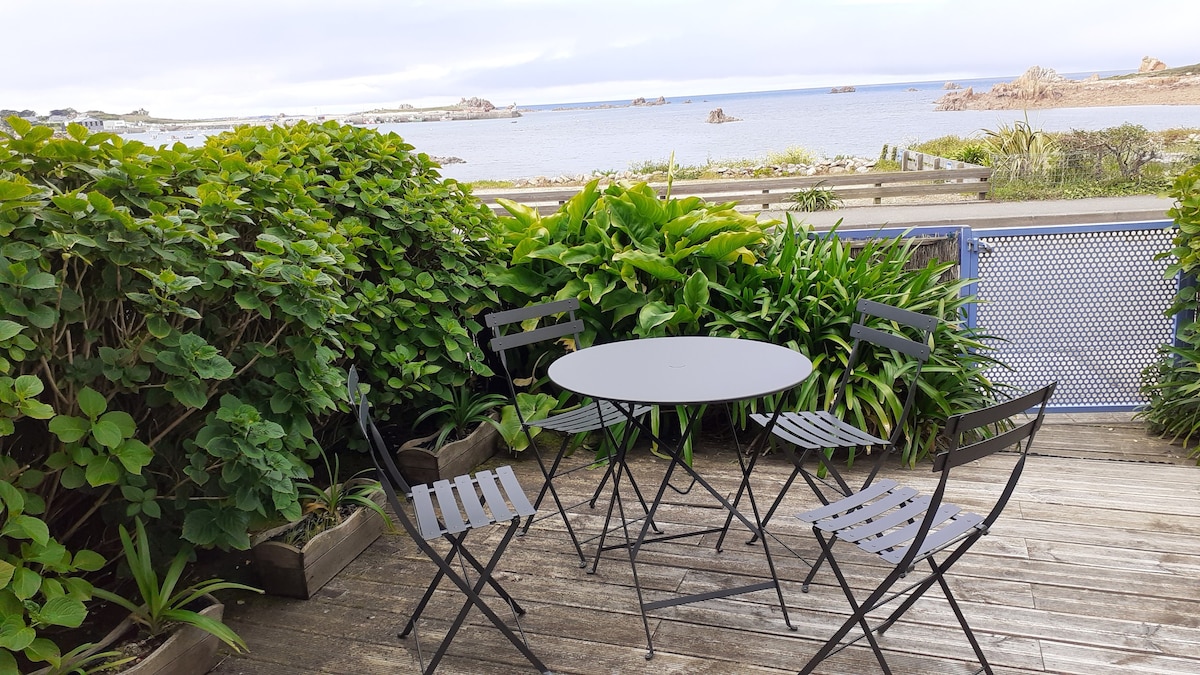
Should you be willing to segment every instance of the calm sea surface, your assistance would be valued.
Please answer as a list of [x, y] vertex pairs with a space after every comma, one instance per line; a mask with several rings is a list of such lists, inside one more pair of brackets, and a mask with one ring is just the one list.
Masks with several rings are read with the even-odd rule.
[[[570, 105], [585, 106], [606, 103], [625, 106], [616, 108], [553, 110], [556, 106], [521, 107], [521, 118], [385, 124], [378, 129], [397, 133], [418, 150], [434, 156], [463, 158], [466, 163], [445, 165], [443, 175], [465, 181], [588, 173], [594, 170], [622, 170], [637, 162], [666, 160], [673, 151], [678, 165], [700, 165], [712, 160], [754, 158], [798, 146], [821, 155], [877, 156], [885, 143], [902, 146], [950, 134], [965, 136], [1023, 119], [1022, 111], [934, 111], [934, 101], [945, 94], [942, 82], [857, 86], [855, 92], [831, 94], [829, 88], [668, 98], [668, 105], [628, 107], [626, 100]], [[1049, 131], [1107, 128], [1129, 122], [1154, 130], [1200, 126], [1200, 106], [1124, 106], [1029, 111], [1032, 126]], [[706, 123], [709, 112], [717, 108], [743, 121], [721, 124]], [[981, 80], [960, 80], [959, 84], [982, 90], [1012, 77]]]

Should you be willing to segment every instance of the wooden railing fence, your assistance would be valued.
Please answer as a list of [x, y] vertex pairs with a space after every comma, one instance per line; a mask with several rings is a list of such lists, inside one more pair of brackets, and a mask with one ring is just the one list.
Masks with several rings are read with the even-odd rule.
[[[949, 194], [977, 194], [979, 199], [986, 199], [990, 186], [991, 168], [968, 165], [961, 167], [899, 171], [714, 181], [675, 181], [670, 192], [674, 197], [699, 196], [710, 202], [736, 201], [745, 210], [784, 210], [794, 194], [800, 191], [820, 188], [832, 190], [839, 201], [871, 199], [878, 205], [883, 199], [907, 196]], [[507, 190], [478, 190], [473, 193], [496, 211], [504, 211], [495, 201], [502, 197], [528, 206], [537, 207], [542, 214], [554, 213], [566, 200], [580, 192], [577, 187], [535, 188]], [[913, 153], [911, 160], [905, 150], [905, 160], [914, 166], [933, 167], [932, 156]], [[662, 198], [666, 199], [666, 184], [652, 183]], [[943, 163], [953, 161], [937, 158]]]

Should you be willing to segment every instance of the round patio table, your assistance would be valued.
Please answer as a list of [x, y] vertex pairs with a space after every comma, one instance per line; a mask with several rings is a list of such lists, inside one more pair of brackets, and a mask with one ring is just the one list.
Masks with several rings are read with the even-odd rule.
[[[813, 366], [807, 357], [786, 347], [752, 340], [701, 336], [636, 339], [594, 346], [562, 356], [549, 367], [549, 378], [558, 385], [577, 394], [610, 401], [643, 433], [654, 439], [654, 432], [631, 414], [636, 404], [689, 406], [682, 439], [673, 444], [657, 441], [672, 457], [635, 539], [631, 539], [620, 491], [621, 476], [629, 476], [625, 444], [609, 434], [617, 453], [609, 469], [613, 472], [612, 496], [592, 571], [603, 550], [627, 548], [647, 640], [647, 660], [654, 652], [646, 611], [760, 590], [775, 589], [786, 625], [792, 628], [780, 587], [749, 480], [758, 453], [751, 448], [748, 461], [739, 451], [738, 456], [743, 478], [732, 503], [682, 459], [682, 450], [703, 405], [756, 399], [793, 388], [810, 376]], [[721, 531], [721, 542], [734, 517], [744, 524], [761, 541], [771, 580], [651, 602], [644, 601], [635, 563], [642, 544]], [[648, 532], [676, 467], [686, 472], [728, 511], [724, 526], [648, 539]], [[626, 540], [622, 545], [605, 547], [604, 543], [615, 504]], [[767, 439], [778, 410], [758, 439]], [[739, 509], [744, 493], [751, 513]]]

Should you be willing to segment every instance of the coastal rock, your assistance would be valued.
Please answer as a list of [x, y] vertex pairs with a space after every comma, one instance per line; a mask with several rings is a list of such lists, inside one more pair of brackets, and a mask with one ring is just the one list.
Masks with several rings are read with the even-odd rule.
[[835, 87], [831, 88], [830, 93], [851, 93], [856, 91], [855, 87], [851, 86], [845, 86], [841, 87]]
[[910, 87], [905, 90], [907, 92], [915, 92], [920, 91], [916, 88], [914, 87]]
[[1137, 72], [1142, 73], [1158, 71], [1168, 69], [1165, 63], [1158, 59], [1150, 56], [1144, 56]]
[[490, 101], [476, 97], [471, 98], [462, 98], [456, 107], [462, 109], [479, 110], [485, 112], [489, 112], [496, 109]]
[[741, 121], [741, 119], [725, 115], [722, 108], [718, 108], [713, 110], [709, 113], [706, 121], [707, 123], [716, 124], [731, 122]]
[[443, 166], [450, 164], [457, 164], [466, 163], [466, 160], [455, 156], [442, 157], [436, 156], [430, 156], [430, 159]]
[[665, 105], [667, 102], [664, 96], [659, 96], [658, 98], [652, 101], [648, 101], [642, 97], [635, 98], [630, 104], [634, 106], [646, 106]]
[[958, 90], [962, 88], [959, 84], [955, 82], [949, 81], [944, 84], [943, 87], [944, 90]]

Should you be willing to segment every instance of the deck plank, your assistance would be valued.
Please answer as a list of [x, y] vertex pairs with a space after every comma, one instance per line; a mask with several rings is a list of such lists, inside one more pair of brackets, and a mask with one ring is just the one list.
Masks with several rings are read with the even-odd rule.
[[[1134, 421], [1071, 413], [1044, 427], [1012, 502], [995, 528], [955, 568], [949, 581], [998, 674], [1200, 673], [1200, 471], [1181, 449], [1146, 434]], [[786, 497], [769, 531], [794, 631], [785, 626], [774, 592], [768, 591], [657, 610], [648, 619], [657, 651], [652, 661], [645, 660], [645, 637], [627, 558], [621, 549], [606, 553], [595, 576], [580, 568], [557, 515], [537, 522], [527, 536], [514, 539], [496, 574], [529, 611], [520, 621], [533, 648], [556, 673], [757, 673], [768, 675], [794, 672], [847, 615], [846, 602], [826, 567], [806, 594], [799, 586], [817, 549], [809, 528], [792, 515], [814, 503], [806, 487], [796, 486]], [[367, 674], [417, 671], [415, 641], [394, 636], [435, 569], [406, 536], [387, 533], [309, 601], [234, 595], [225, 616], [251, 647], [247, 655], [228, 656], [214, 672], [223, 675], [298, 673]], [[761, 578], [766, 572], [760, 544], [747, 545], [744, 529], [731, 534], [719, 554], [712, 534], [647, 545], [640, 554], [638, 574], [648, 600], [704, 591]], [[933, 591], [881, 640], [896, 673], [968, 673], [974, 668], [973, 656], [946, 601]], [[478, 612], [472, 612], [438, 672], [450, 673], [529, 673], [529, 665]], [[668, 534], [710, 525], [722, 515], [698, 488], [686, 495], [669, 494], [655, 520]], [[981, 504], [1001, 479], [1006, 457], [990, 458], [957, 472], [952, 497], [969, 508]], [[420, 625], [423, 650], [430, 654], [461, 604], [461, 594], [444, 588], [435, 595]], [[697, 467], [726, 496], [737, 488], [737, 463], [731, 447], [698, 447]], [[791, 469], [782, 455], [762, 459], [753, 482], [760, 504], [771, 500]], [[851, 674], [878, 672], [870, 650], [856, 645], [822, 664], [819, 672]], [[881, 570], [876, 559], [845, 547], [843, 568], [853, 588], [867, 589]], [[580, 471], [559, 486], [568, 502], [589, 496], [600, 472]], [[632, 464], [643, 489], [650, 489], [666, 463], [642, 451]], [[592, 510], [582, 507], [570, 515], [573, 526], [589, 536], [602, 527], [605, 503]], [[893, 465], [885, 471], [922, 490], [933, 486], [935, 477], [925, 465], [911, 471]], [[510, 461], [529, 492], [538, 484], [535, 464], [527, 456]], [[498, 541], [501, 527], [472, 537], [476, 547]]]

